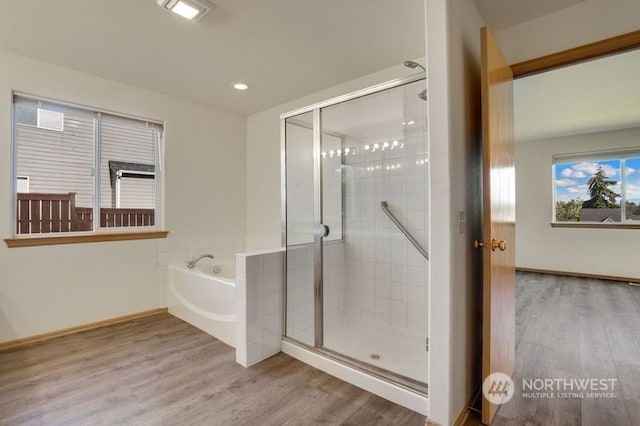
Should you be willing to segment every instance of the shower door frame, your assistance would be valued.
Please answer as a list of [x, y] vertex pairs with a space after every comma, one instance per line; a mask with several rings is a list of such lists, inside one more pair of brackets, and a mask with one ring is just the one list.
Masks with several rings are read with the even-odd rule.
[[[323, 237], [314, 237], [314, 253], [314, 347], [287, 335], [287, 289], [288, 285], [287, 274], [287, 184], [286, 149], [286, 124], [288, 119], [307, 113], [312, 113], [313, 151], [314, 225], [317, 230], [322, 224], [322, 171], [320, 154], [322, 141], [322, 124], [321, 109], [426, 79], [426, 72], [421, 72], [402, 78], [395, 79], [309, 105], [280, 115], [281, 201], [281, 243], [285, 250], [284, 263], [283, 316], [283, 340], [300, 347], [390, 383], [401, 387], [421, 395], [428, 396], [428, 388], [427, 383], [418, 381], [340, 353], [323, 346], [324, 331], [323, 264]], [[344, 210], [344, 201], [341, 206]]]

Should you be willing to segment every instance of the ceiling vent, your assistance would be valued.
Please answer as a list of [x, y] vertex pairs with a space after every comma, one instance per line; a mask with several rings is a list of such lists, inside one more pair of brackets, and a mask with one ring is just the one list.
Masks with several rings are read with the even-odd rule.
[[199, 20], [215, 7], [214, 4], [206, 0], [157, 0], [158, 5], [177, 14], [186, 19], [193, 21]]

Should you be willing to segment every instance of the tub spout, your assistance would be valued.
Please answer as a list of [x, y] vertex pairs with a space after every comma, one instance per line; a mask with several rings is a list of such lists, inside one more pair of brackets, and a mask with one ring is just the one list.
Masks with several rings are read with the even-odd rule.
[[191, 270], [192, 269], [193, 269], [198, 261], [204, 258], [207, 258], [214, 259], [214, 256], [210, 254], [204, 254], [200, 256], [196, 258], [197, 257], [193, 257], [191, 260], [187, 261], [187, 269]]

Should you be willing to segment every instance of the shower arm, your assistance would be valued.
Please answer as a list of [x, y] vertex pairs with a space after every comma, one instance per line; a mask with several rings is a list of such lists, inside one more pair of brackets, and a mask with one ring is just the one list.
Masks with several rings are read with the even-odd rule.
[[428, 253], [420, 244], [409, 232], [395, 216], [389, 209], [387, 201], [381, 201], [380, 205], [382, 209], [389, 218], [398, 228], [427, 261], [429, 257]]

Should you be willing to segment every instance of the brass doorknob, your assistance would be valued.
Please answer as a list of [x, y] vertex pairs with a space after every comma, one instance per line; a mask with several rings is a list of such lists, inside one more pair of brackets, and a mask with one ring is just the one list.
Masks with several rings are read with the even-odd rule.
[[477, 249], [484, 247], [484, 243], [476, 239], [475, 241], [474, 239], [474, 248]]
[[506, 249], [506, 243], [503, 239], [499, 241], [494, 238], [493, 240], [492, 238], [491, 247], [492, 251], [494, 251], [497, 249], [499, 249], [501, 251], [505, 251]]

